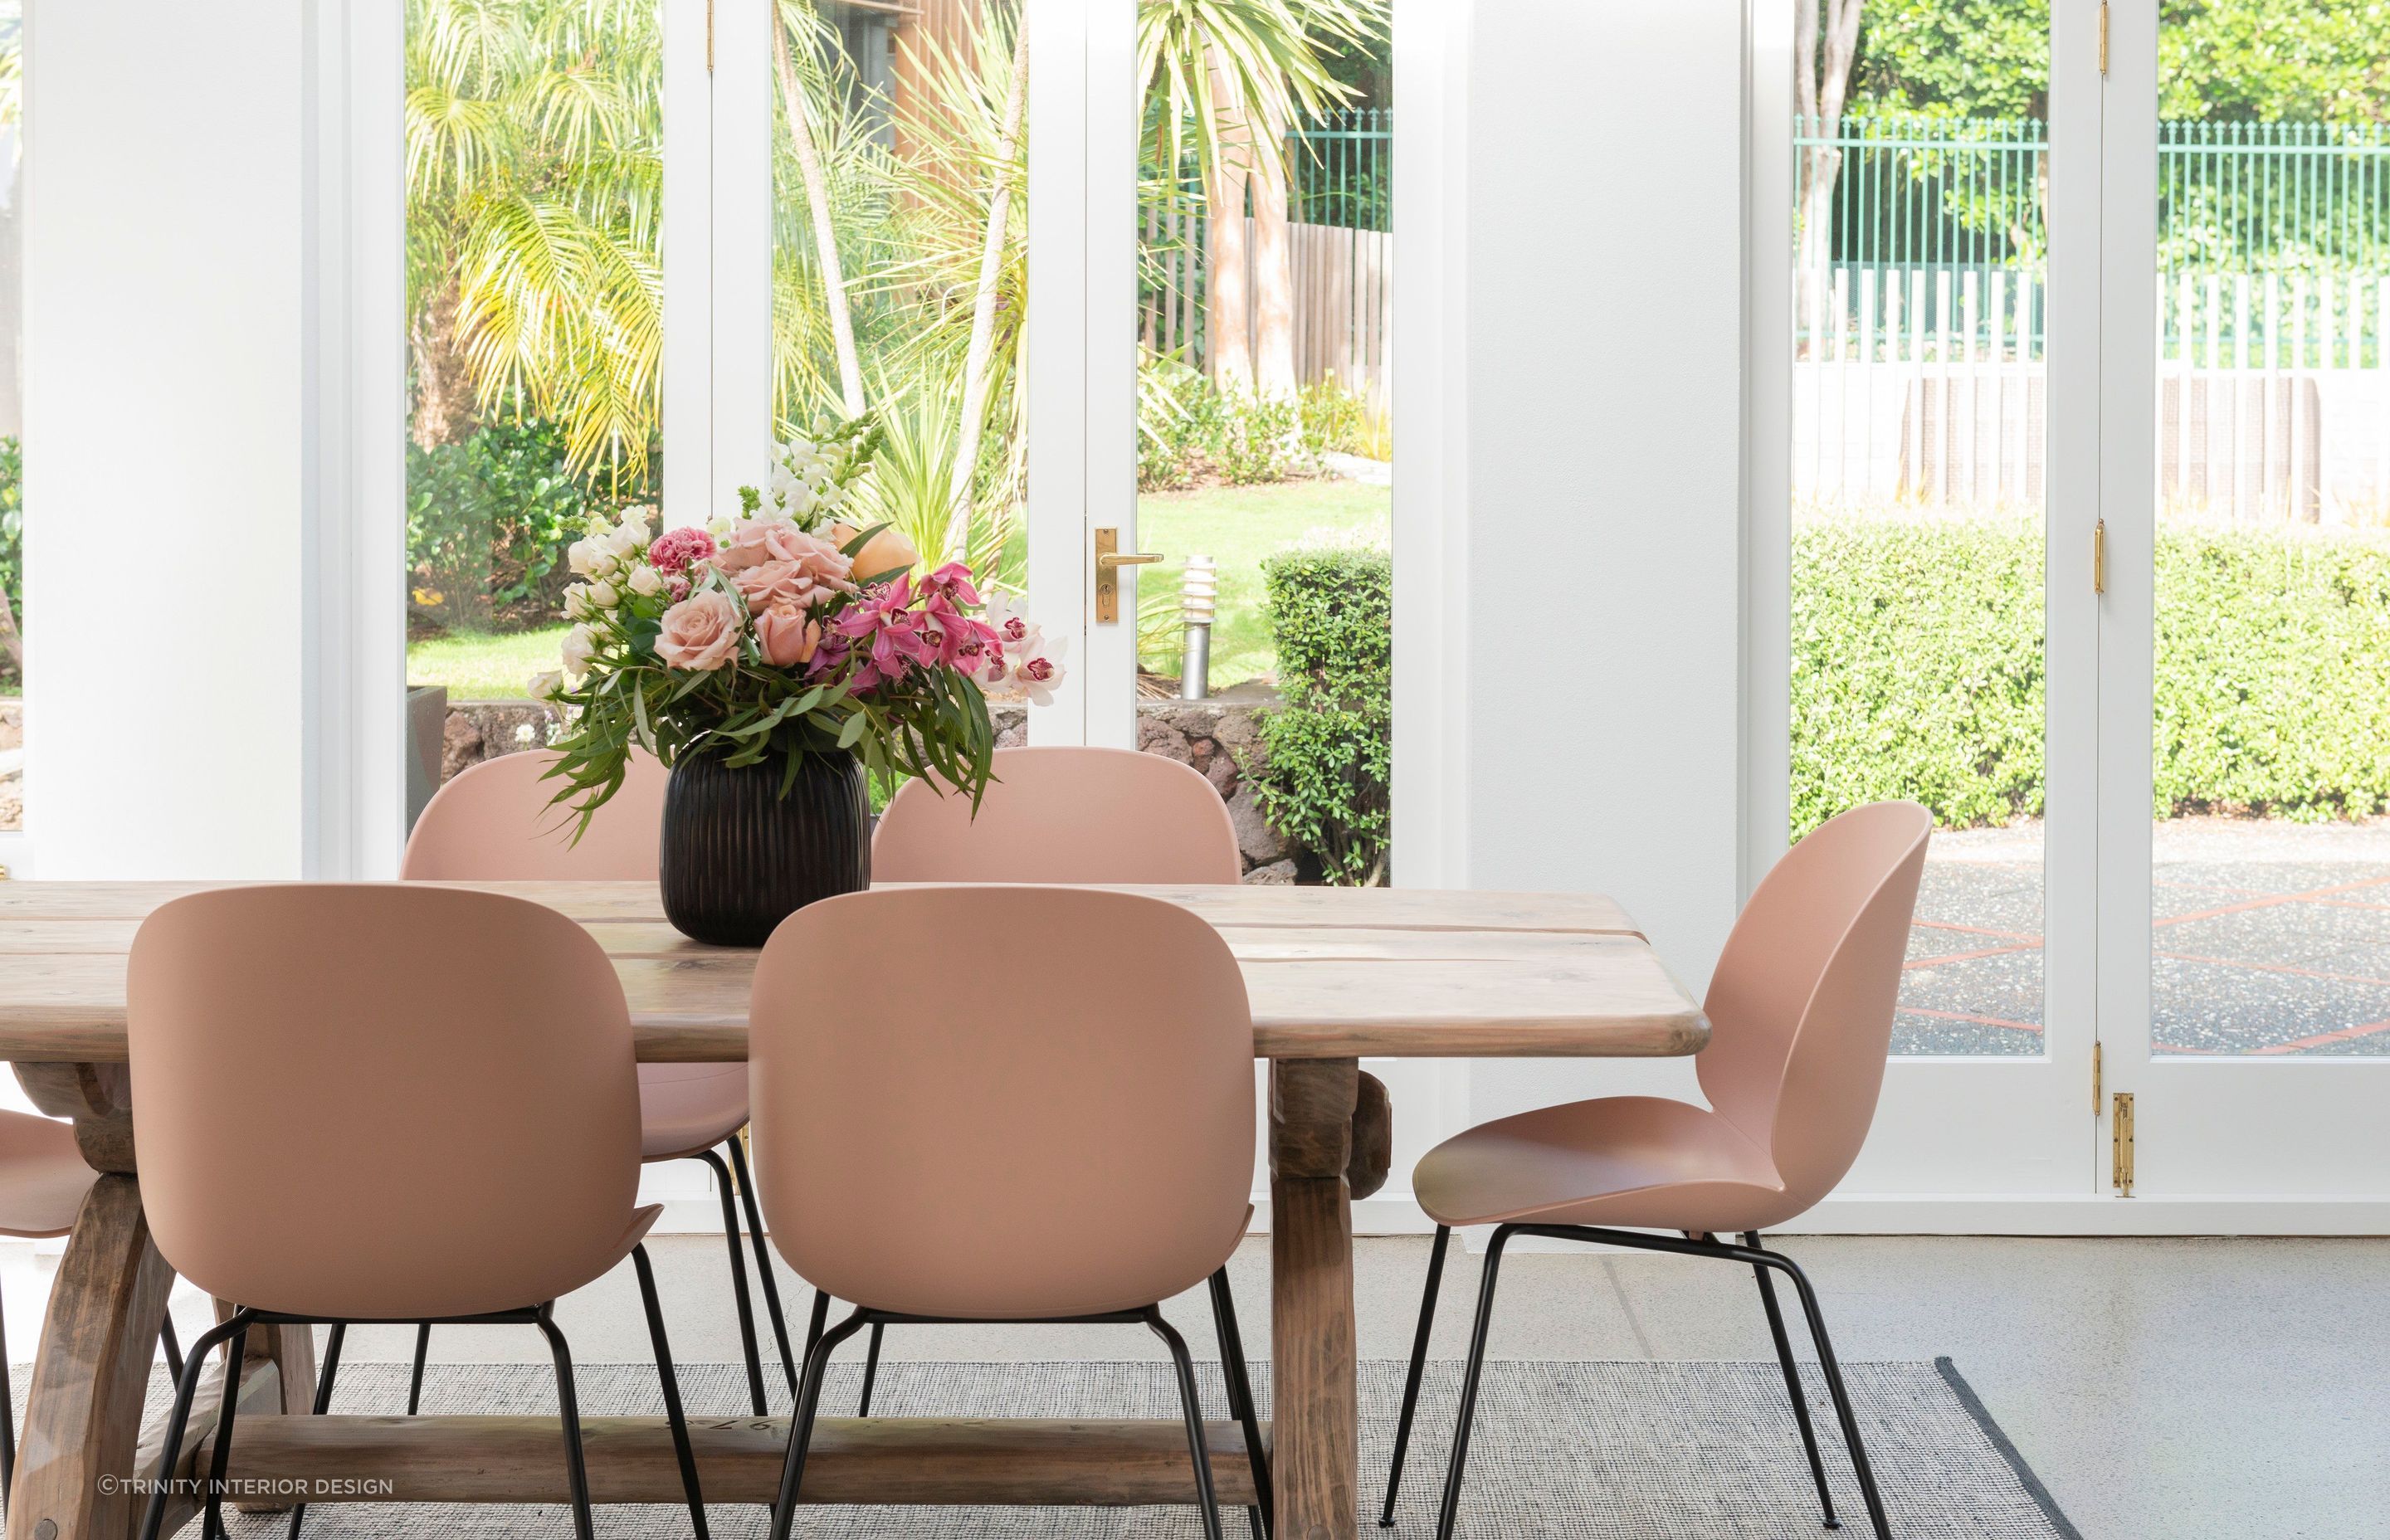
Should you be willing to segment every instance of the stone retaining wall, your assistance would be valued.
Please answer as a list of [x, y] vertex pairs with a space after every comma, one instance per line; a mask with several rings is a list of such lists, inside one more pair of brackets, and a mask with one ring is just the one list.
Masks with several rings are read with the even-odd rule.
[[[1267, 823], [1246, 771], [1259, 754], [1256, 709], [1274, 703], [1272, 699], [1190, 702], [1170, 699], [1139, 701], [1138, 748], [1193, 766], [1218, 790], [1228, 809], [1245, 865], [1245, 881], [1256, 883], [1293, 883], [1309, 876], [1304, 854]], [[541, 702], [512, 700], [452, 702], [446, 717], [443, 739], [441, 775], [443, 781], [482, 759], [546, 745], [559, 720], [554, 710]], [[999, 706], [994, 713], [999, 746], [1012, 747], [1025, 742], [1025, 708]]]

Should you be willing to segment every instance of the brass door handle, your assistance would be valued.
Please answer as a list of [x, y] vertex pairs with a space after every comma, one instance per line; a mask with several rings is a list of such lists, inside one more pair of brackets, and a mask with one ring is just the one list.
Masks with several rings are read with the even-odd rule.
[[1096, 560], [1096, 620], [1098, 623], [1119, 623], [1118, 569], [1158, 562], [1164, 558], [1159, 553], [1124, 552], [1118, 551], [1119, 533], [1117, 527], [1099, 527], [1094, 532]]

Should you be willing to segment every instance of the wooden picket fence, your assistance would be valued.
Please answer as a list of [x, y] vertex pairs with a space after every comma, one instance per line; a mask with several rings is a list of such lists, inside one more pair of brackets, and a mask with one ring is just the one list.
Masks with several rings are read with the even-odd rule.
[[[1303, 385], [1331, 379], [1382, 408], [1391, 384], [1392, 239], [1391, 232], [1299, 223], [1290, 225], [1296, 376]], [[1199, 213], [1150, 208], [1142, 336], [1146, 348], [1200, 365], [1208, 357], [1210, 319], [1203, 302], [1210, 222]], [[1247, 217], [1247, 294], [1258, 296], [1251, 217]], [[1257, 341], [1258, 305], [1247, 305], [1249, 340]]]
[[[2046, 293], [2037, 275], [2003, 268], [1836, 267], [1800, 285], [1794, 367], [1793, 470], [1796, 496], [1813, 504], [1906, 503], [1966, 509], [2037, 507], [2044, 497], [2046, 383], [2042, 344]], [[2390, 519], [2390, 274], [2180, 272], [2163, 276], [2155, 320], [2161, 347], [2157, 481], [2166, 511], [2233, 520], [2381, 523]]]

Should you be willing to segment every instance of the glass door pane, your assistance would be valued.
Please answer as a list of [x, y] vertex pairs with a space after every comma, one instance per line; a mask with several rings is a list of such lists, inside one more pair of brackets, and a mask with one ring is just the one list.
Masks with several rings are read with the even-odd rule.
[[2381, 682], [2390, 675], [2390, 153], [2382, 34], [2367, 48], [2319, 11], [2291, 26], [2282, 45], [2309, 64], [2300, 71], [2231, 68], [2231, 32], [2198, 9], [2164, 22], [2159, 53], [2156, 539], [2151, 1050], [2161, 1056], [2390, 1056], [2390, 725]]
[[[1163, 557], [1136, 578], [1140, 746], [1196, 764], [1229, 800], [1255, 880], [1383, 882], [1389, 852], [1392, 648], [1394, 103], [1390, 22], [1382, 6], [1253, 8], [1249, 16], [1176, 0], [1150, 0], [1139, 7], [1137, 285], [1133, 324], [1137, 357], [1136, 532], [1140, 547]], [[1242, 32], [1226, 47], [1207, 29], [1232, 22]], [[1266, 727], [1256, 708], [1283, 704]]]
[[[772, 424], [777, 441], [799, 447], [865, 417], [879, 438], [871, 472], [857, 487], [853, 527], [885, 522], [921, 569], [965, 560], [1000, 611], [1023, 613], [1028, 575], [1026, 328], [1028, 289], [1026, 37], [1012, 0], [954, 0], [923, 7], [823, 0], [780, 0], [773, 6], [770, 193]], [[1022, 741], [1022, 713], [1042, 682], [1022, 677], [990, 685], [1002, 742]]]
[[483, 758], [545, 743], [551, 713], [528, 697], [533, 675], [556, 668], [569, 626], [559, 612], [572, 574], [566, 554], [594, 518], [656, 502], [661, 458], [662, 16], [653, 0], [410, 0], [405, 11], [407, 424], [406, 469], [410, 821], [446, 775]]
[[[2043, 828], [2047, 700], [2044, 571], [2049, 495], [2049, 396], [2050, 12], [2046, 2], [2008, 6], [1986, 36], [1956, 37], [1960, 13], [1930, 7], [1870, 14], [1855, 59], [1839, 69], [1831, 33], [1856, 4], [1804, 7], [1828, 35], [1796, 39], [1792, 257], [1792, 839], [1850, 807], [1890, 798], [1915, 798], [1936, 816], [1895, 1033], [1895, 1055], [2022, 1058], [2045, 1051]], [[1972, 67], [1941, 67], [1962, 40]]]

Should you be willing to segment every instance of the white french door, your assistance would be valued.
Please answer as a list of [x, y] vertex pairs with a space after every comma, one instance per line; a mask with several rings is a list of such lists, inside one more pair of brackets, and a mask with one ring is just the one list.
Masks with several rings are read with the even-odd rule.
[[[1795, 205], [1821, 151], [1854, 177], [1896, 135], [1920, 183], [1963, 164], [1975, 208], [2012, 196], [2047, 231], [2041, 251], [1982, 250], [1927, 273], [1865, 257], [1842, 209], [1831, 262], [1795, 272], [1790, 399], [1754, 404], [1792, 429], [1790, 529], [1754, 518], [1754, 560], [1790, 568], [1792, 657], [1754, 650], [1756, 666], [1790, 661], [1795, 817], [1831, 813], [1836, 775], [1896, 763], [1920, 793], [1962, 802], [1909, 748], [1933, 731], [1886, 732], [1887, 719], [1977, 708], [2026, 657], [2040, 688], [1962, 722], [1977, 791], [2021, 742], [2041, 753], [2005, 815], [1983, 796], [1935, 836], [1876, 1129], [1844, 1190], [1812, 1218], [1820, 1228], [2084, 1231], [2376, 1231], [2390, 1221], [2390, 839], [2332, 801], [2338, 788], [2281, 772], [2290, 744], [2269, 738], [2280, 701], [2340, 681], [2268, 675], [2262, 639], [2307, 625], [2349, 561], [2372, 559], [2366, 494], [2390, 474], [2390, 276], [2319, 189], [2346, 169], [2267, 171], [2256, 155], [2219, 167], [2209, 146], [2265, 136], [2192, 119], [2162, 128], [2159, 0], [2052, 0], [2046, 130], [1989, 121], [1935, 141], [1916, 127], [1799, 127], [1789, 197], [1754, 172], [1754, 217]], [[1836, 688], [1897, 674], [1930, 647], [1980, 665], [1964, 699], [1899, 694], [1836, 717]], [[1908, 586], [1880, 621], [1818, 597], [1843, 562], [1872, 559]], [[1897, 461], [1898, 507], [1855, 511], [1884, 460]], [[2039, 568], [2037, 616], [1984, 572]], [[1788, 6], [1754, 34], [1765, 81], [1771, 43], [1789, 40]], [[2300, 186], [2307, 203], [2264, 203], [2268, 176]], [[2284, 806], [2240, 806], [2214, 789], [2247, 785]], [[1781, 804], [1761, 769], [1754, 818]], [[2019, 163], [2038, 173], [2038, 188], [2003, 186]], [[1897, 793], [1860, 777], [1848, 802]], [[1754, 121], [1792, 116], [1760, 92]]]
[[2112, 0], [2105, 121], [2101, 502], [2108, 534], [2107, 591], [2100, 599], [2100, 1019], [2105, 1072], [2102, 1190], [2140, 1204], [2228, 1213], [2265, 1200], [2271, 1227], [2326, 1232], [2390, 1224], [2390, 859], [2375, 828], [2353, 820], [2152, 816], [2153, 774], [2163, 799], [2185, 779], [2177, 763], [2204, 749], [2206, 728], [2185, 725], [2178, 697], [2249, 698], [2248, 720], [2268, 698], [2349, 688], [2346, 678], [2268, 679], [2215, 641], [2219, 610], [2250, 630], [2315, 623], [2302, 607], [2375, 545], [2365, 509], [2389, 463], [2390, 396], [2380, 395], [2385, 271], [2368, 243], [2349, 240], [2351, 196], [2374, 169], [2366, 151], [2310, 159], [2301, 173], [2316, 212], [2290, 228], [2313, 273], [2280, 271], [2278, 240], [2260, 236], [2202, 261], [2178, 257], [2162, 233], [2184, 224], [2190, 200], [2234, 196], [2246, 161], [2218, 164], [2201, 135], [2160, 132], [2163, 26], [2158, 0]]

